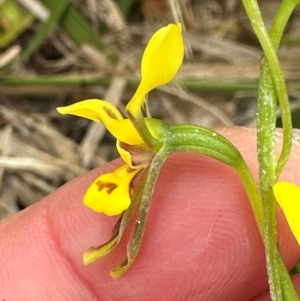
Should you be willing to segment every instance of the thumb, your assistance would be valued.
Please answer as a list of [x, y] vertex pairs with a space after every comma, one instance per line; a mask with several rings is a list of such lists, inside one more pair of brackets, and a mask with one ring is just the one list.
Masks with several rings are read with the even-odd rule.
[[[85, 267], [82, 262], [82, 254], [88, 247], [100, 245], [110, 238], [110, 233], [116, 219], [93, 212], [82, 204], [83, 195], [90, 184], [100, 174], [116, 168], [115, 162], [72, 181], [50, 195], [40, 202], [5, 220], [0, 225], [0, 297], [9, 300], [144, 300], [221, 300], [250, 300], [267, 289], [267, 281], [263, 247], [247, 197], [238, 177], [233, 169], [210, 158], [199, 155], [179, 153], [171, 156], [163, 167], [152, 201], [143, 243], [138, 257], [132, 267], [120, 279], [112, 279], [108, 272], [125, 258], [126, 235], [118, 248], [105, 258]], [[257, 167], [255, 145], [255, 131], [244, 128], [231, 128], [222, 131], [241, 151], [254, 173], [257, 174]], [[300, 258], [299, 249], [282, 215], [279, 219], [279, 244], [289, 268]], [[283, 175], [286, 180], [295, 181], [299, 167], [299, 147], [295, 145], [290, 161]]]

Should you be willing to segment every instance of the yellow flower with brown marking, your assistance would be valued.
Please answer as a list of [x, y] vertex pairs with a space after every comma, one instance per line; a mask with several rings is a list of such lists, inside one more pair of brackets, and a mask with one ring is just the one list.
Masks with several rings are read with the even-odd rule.
[[108, 102], [103, 100], [93, 99], [82, 101], [66, 107], [61, 107], [56, 110], [62, 114], [70, 114], [86, 118], [94, 121], [103, 123], [110, 132], [117, 140], [117, 149], [125, 164], [112, 172], [101, 175], [94, 181], [87, 191], [84, 197], [84, 204], [90, 208], [97, 212], [101, 212], [107, 215], [118, 215], [128, 208], [131, 202], [132, 190], [131, 183], [138, 173], [147, 168], [148, 168], [157, 151], [162, 147], [163, 141], [160, 136], [159, 121], [151, 118], [145, 118], [144, 113], [144, 108], [147, 94], [153, 89], [167, 83], [173, 79], [182, 63], [184, 53], [184, 49], [180, 24], [171, 24], [158, 30], [151, 38], [146, 48], [142, 59], [141, 70], [141, 81], [134, 95], [127, 105], [126, 111], [128, 118], [123, 118], [118, 109]]
[[[170, 154], [174, 152], [192, 152], [210, 156], [235, 168], [248, 190], [254, 195], [251, 202], [257, 221], [261, 221], [262, 211], [259, 194], [255, 188], [255, 183], [247, 166], [240, 153], [234, 145], [224, 137], [213, 131], [196, 125], [178, 124], [172, 125], [150, 117], [147, 102], [147, 95], [151, 90], [172, 80], [182, 63], [184, 50], [180, 24], [171, 24], [158, 30], [151, 38], [144, 52], [141, 65], [141, 81], [135, 93], [126, 107], [126, 118], [110, 103], [103, 100], [91, 99], [80, 102], [67, 107], [57, 108], [60, 113], [81, 116], [97, 122], [103, 123], [111, 134], [116, 138], [117, 149], [123, 161], [123, 165], [111, 172], [99, 176], [88, 189], [84, 197], [84, 204], [97, 212], [101, 212], [107, 215], [117, 215], [123, 213], [114, 228], [111, 238], [105, 243], [99, 246], [89, 248], [83, 255], [83, 264], [89, 264], [109, 254], [120, 242], [130, 222], [136, 223], [127, 245], [127, 258], [111, 271], [111, 275], [115, 278], [119, 277], [130, 268], [139, 252], [145, 228], [152, 197], [162, 166]], [[132, 180], [142, 171], [144, 171], [138, 184], [134, 191], [132, 187]]]

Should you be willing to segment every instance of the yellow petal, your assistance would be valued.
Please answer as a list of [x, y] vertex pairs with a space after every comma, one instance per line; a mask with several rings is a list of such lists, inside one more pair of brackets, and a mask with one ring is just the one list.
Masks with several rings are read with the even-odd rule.
[[179, 22], [178, 24], [171, 24], [156, 31], [150, 40], [144, 52], [141, 67], [141, 82], [135, 94], [127, 106], [127, 110], [135, 112], [140, 109], [145, 99], [145, 96], [148, 92], [157, 87], [165, 84], [171, 81], [176, 74], [183, 61], [184, 51], [184, 46], [181, 31], [181, 26]]
[[143, 87], [147, 92], [158, 86], [166, 84], [173, 79], [182, 63], [184, 52], [184, 47], [181, 32], [181, 25], [179, 24], [171, 24], [158, 30], [151, 38], [143, 54], [141, 70], [142, 82]]
[[297, 241], [300, 246], [300, 188], [294, 184], [289, 182], [278, 182], [273, 186], [273, 190], [275, 197], [277, 201], [284, 213], [291, 230]]
[[96, 99], [90, 99], [81, 101], [71, 105], [65, 107], [61, 107], [57, 108], [57, 111], [62, 114], [69, 114], [77, 116], [86, 118], [94, 121], [101, 122], [106, 119], [110, 119], [117, 120], [123, 119], [121, 114], [116, 107], [108, 102], [102, 100]]
[[110, 133], [118, 139], [118, 140], [123, 141], [129, 144], [139, 144], [144, 142], [132, 124], [129, 119], [123, 119], [121, 114], [116, 107], [108, 102], [102, 100], [94, 99], [91, 99], [83, 101], [65, 107], [61, 107], [57, 108], [58, 112], [62, 114], [68, 114], [86, 118], [98, 122], [102, 122], [106, 127]]
[[103, 213], [109, 216], [116, 215], [121, 213], [128, 208], [131, 202], [130, 190], [131, 190], [130, 184], [134, 177], [141, 169], [135, 169], [137, 170], [130, 169], [127, 165], [123, 165], [111, 173], [104, 174], [97, 178], [88, 189], [85, 194], [83, 203], [88, 207], [97, 212]]

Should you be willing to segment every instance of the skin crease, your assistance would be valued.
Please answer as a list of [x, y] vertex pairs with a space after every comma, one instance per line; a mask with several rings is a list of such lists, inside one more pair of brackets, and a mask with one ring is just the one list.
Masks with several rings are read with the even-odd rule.
[[[9, 301], [30, 300], [56, 301], [75, 300], [99, 300], [103, 301], [118, 300], [132, 301], [139, 300], [149, 301], [153, 300], [192, 301], [202, 300], [225, 301], [265, 301], [269, 299], [263, 246], [244, 190], [238, 177], [233, 169], [215, 160], [200, 155], [179, 153], [171, 156], [163, 167], [152, 201], [143, 242], [138, 258], [129, 271], [117, 280], [110, 278], [109, 271], [124, 259], [126, 243], [130, 233], [126, 233], [121, 245], [105, 258], [87, 266], [82, 264], [82, 253], [91, 246], [96, 246], [106, 241], [117, 218], [95, 213], [81, 204], [84, 192], [96, 176], [114, 168], [119, 161], [107, 165], [72, 181], [45, 198], [40, 202], [15, 215], [0, 222], [0, 299]], [[234, 143], [241, 151], [253, 172], [257, 174], [257, 167], [255, 151], [255, 130], [246, 128], [228, 128], [219, 131]], [[279, 245], [288, 268], [292, 267], [300, 258], [300, 249], [290, 232], [285, 219], [279, 209], [278, 219]], [[299, 159], [300, 147], [294, 143], [291, 158], [281, 177], [300, 185], [300, 164]], [[295, 283], [300, 290], [300, 277], [294, 277]]]

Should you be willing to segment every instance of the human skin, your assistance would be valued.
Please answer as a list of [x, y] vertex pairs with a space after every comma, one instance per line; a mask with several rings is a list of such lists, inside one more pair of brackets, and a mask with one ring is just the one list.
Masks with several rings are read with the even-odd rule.
[[[71, 181], [36, 204], [0, 222], [0, 299], [8, 301], [41, 300], [45, 301], [88, 300], [157, 301], [196, 301], [200, 300], [213, 301], [264, 301], [269, 300], [263, 245], [244, 189], [235, 171], [231, 168], [215, 160], [201, 155], [179, 153], [171, 156], [164, 165], [153, 196], [141, 250], [134, 264], [120, 279], [112, 279], [108, 271], [124, 259], [126, 245], [130, 232], [126, 234], [120, 245], [107, 257], [87, 266], [82, 264], [82, 254], [88, 247], [103, 244], [108, 238], [117, 217], [108, 217], [93, 211], [83, 205], [82, 201], [84, 193], [93, 180], [100, 174], [113, 169], [120, 161], [114, 162]], [[219, 131], [238, 147], [254, 174], [257, 175], [257, 163], [255, 145], [255, 130], [246, 128], [227, 128]], [[278, 215], [279, 247], [282, 252], [286, 264], [290, 269], [300, 258], [300, 249], [290, 231], [280, 209]], [[281, 178], [300, 185], [300, 146], [294, 141], [292, 154]], [[300, 277], [294, 277], [295, 285], [300, 288]]]

